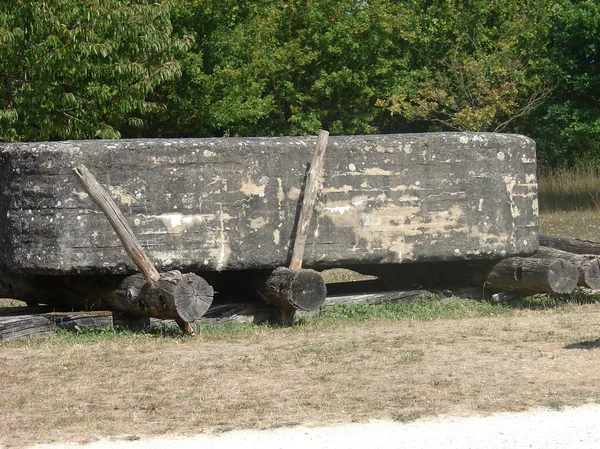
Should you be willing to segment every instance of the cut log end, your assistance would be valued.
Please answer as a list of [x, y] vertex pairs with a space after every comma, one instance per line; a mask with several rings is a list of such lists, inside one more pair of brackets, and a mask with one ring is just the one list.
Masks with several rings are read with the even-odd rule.
[[486, 283], [491, 289], [510, 291], [527, 291], [549, 293], [570, 293], [577, 287], [579, 276], [579, 270], [576, 265], [566, 260], [561, 259], [517, 258], [504, 259], [496, 265], [489, 274]]
[[585, 284], [593, 290], [600, 290], [600, 261], [597, 259], [595, 259], [590, 261], [588, 265], [585, 267], [584, 276]]
[[574, 264], [562, 259], [556, 259], [548, 266], [548, 282], [554, 292], [559, 293], [570, 293], [574, 291], [577, 286], [579, 277], [579, 269]]
[[111, 308], [127, 313], [157, 318], [182, 320], [186, 322], [191, 322], [200, 318], [204, 315], [212, 303], [214, 292], [212, 288], [203, 278], [192, 273], [181, 274], [178, 270], [165, 273], [161, 273], [159, 281], [154, 285], [147, 284], [145, 277], [141, 274], [132, 275], [123, 280], [119, 286], [111, 304]]
[[321, 274], [313, 270], [293, 270], [281, 267], [274, 270], [259, 290], [259, 294], [264, 301], [268, 303], [283, 309], [289, 309], [305, 311], [313, 311], [318, 309], [325, 301], [327, 292], [325, 282]]

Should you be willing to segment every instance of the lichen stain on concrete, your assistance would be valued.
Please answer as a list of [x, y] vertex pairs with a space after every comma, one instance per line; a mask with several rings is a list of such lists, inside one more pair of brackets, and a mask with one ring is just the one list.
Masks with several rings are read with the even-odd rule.
[[[89, 195], [84, 191], [80, 191], [73, 189], [71, 193], [79, 198], [79, 200], [83, 201], [89, 198]], [[130, 206], [130, 204], [127, 205]]]
[[[229, 260], [231, 254], [231, 250], [229, 244], [227, 243], [225, 229], [225, 221], [231, 219], [231, 216], [223, 212], [223, 208], [222, 204], [219, 204], [220, 210], [220, 236], [220, 248], [218, 252], [218, 260], [216, 268], [219, 272], [223, 270]], [[214, 254], [214, 251], [211, 251], [211, 254]]]
[[283, 222], [285, 219], [285, 209], [283, 203], [285, 200], [285, 194], [283, 190], [282, 180], [281, 178], [277, 178], [278, 183], [277, 194], [278, 209], [279, 217], [280, 222]]
[[121, 187], [115, 186], [110, 186], [110, 184], [107, 188], [113, 198], [117, 198], [121, 204], [126, 206], [131, 207], [132, 203], [134, 199], [131, 195], [127, 194]]
[[513, 218], [517, 218], [521, 215], [519, 210], [514, 200], [515, 197], [514, 188], [517, 184], [516, 179], [510, 176], [506, 176], [503, 178], [505, 183], [508, 195], [508, 199], [510, 206], [511, 210], [511, 214]]
[[269, 221], [263, 217], [259, 217], [257, 218], [251, 219], [249, 220], [250, 224], [250, 227], [256, 230], [259, 229], [263, 227], [269, 223]]
[[387, 170], [384, 170], [380, 168], [369, 168], [364, 171], [365, 176], [366, 175], [373, 176], [389, 176], [393, 173]]
[[292, 187], [288, 192], [288, 194], [287, 196], [289, 200], [296, 201], [299, 199], [301, 192], [301, 190], [300, 189], [296, 187]]
[[241, 192], [248, 196], [254, 196], [265, 197], [265, 185], [258, 185], [254, 183], [251, 179], [249, 179], [242, 183]]
[[353, 191], [353, 187], [349, 185], [344, 185], [340, 187], [329, 187], [321, 189], [320, 193], [322, 194], [339, 193], [347, 193]]
[[403, 192], [409, 189], [409, 186], [403, 185], [399, 185], [397, 186], [391, 187], [388, 189], [392, 192]]
[[535, 173], [531, 173], [533, 174], [526, 174], [525, 178], [525, 182], [528, 184], [533, 184], [537, 186], [537, 177]]
[[273, 232], [274, 240], [275, 245], [279, 245], [280, 243], [280, 231], [277, 229], [276, 228]]

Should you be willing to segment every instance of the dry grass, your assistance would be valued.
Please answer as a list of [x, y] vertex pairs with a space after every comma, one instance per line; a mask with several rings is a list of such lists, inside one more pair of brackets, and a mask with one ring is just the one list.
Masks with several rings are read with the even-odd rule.
[[539, 187], [540, 207], [542, 212], [568, 211], [583, 210], [600, 210], [600, 170], [594, 166], [581, 166], [560, 168], [556, 169], [541, 169], [539, 175]]
[[307, 324], [287, 329], [248, 327], [191, 338], [157, 337], [141, 334], [94, 339], [53, 337], [26, 343], [11, 343], [0, 346], [0, 441], [18, 448], [32, 443], [56, 441], [88, 441], [103, 437], [122, 438], [174, 433], [185, 434], [241, 428], [265, 428], [302, 423], [312, 425], [383, 418], [405, 420], [433, 414], [465, 414], [524, 409], [536, 405], [577, 404], [600, 399], [600, 372], [596, 369], [600, 350], [600, 305], [579, 305], [543, 311], [522, 310], [486, 317], [455, 320], [411, 321], [374, 320], [367, 323]]
[[548, 212], [541, 214], [540, 219], [540, 232], [549, 235], [564, 237], [572, 237], [586, 239], [596, 241], [600, 241], [600, 211], [584, 210], [586, 211], [568, 212], [564, 211]]

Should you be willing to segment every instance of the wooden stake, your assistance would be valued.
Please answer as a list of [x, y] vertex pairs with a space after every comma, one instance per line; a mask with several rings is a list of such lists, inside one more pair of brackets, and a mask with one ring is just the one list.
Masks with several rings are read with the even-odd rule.
[[137, 240], [133, 232], [122, 213], [104, 188], [98, 183], [94, 177], [83, 164], [73, 169], [74, 174], [84, 189], [103, 212], [109, 221], [116, 233], [129, 257], [144, 275], [148, 283], [152, 286], [160, 279], [160, 275], [149, 258], [146, 253]]
[[122, 281], [114, 296], [105, 299], [114, 309], [133, 314], [174, 319], [185, 334], [195, 335], [194, 328], [190, 323], [204, 314], [212, 302], [214, 293], [212, 287], [202, 278], [192, 273], [182, 274], [176, 271], [160, 274], [140, 245], [122, 213], [107, 192], [97, 181], [85, 166], [81, 165], [72, 170], [76, 177], [90, 197], [102, 210], [114, 229], [128, 255], [142, 273], [146, 282], [138, 275], [131, 276]]
[[320, 178], [324, 163], [324, 156], [329, 134], [327, 130], [320, 130], [317, 141], [317, 147], [312, 159], [311, 165], [307, 177], [303, 202], [301, 209], [289, 268], [293, 270], [301, 270], [303, 258], [307, 235], [314, 207], [320, 186]]

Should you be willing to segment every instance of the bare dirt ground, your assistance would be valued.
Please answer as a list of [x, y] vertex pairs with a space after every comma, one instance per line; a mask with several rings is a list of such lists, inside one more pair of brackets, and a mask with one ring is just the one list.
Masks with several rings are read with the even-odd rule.
[[456, 416], [483, 415], [504, 411], [520, 411], [539, 406], [554, 410], [565, 406], [599, 402], [600, 398], [600, 305], [582, 305], [541, 311], [521, 310], [491, 317], [428, 321], [368, 321], [363, 323], [297, 326], [287, 329], [253, 328], [214, 335], [205, 333], [193, 338], [161, 337], [137, 335], [69, 340], [52, 337], [33, 342], [0, 344], [0, 442], [7, 447], [24, 447], [38, 443], [94, 441], [100, 439], [135, 440], [139, 438], [221, 432], [236, 429], [269, 429], [302, 425], [310, 427], [383, 419], [406, 423], [419, 418], [447, 414]]

